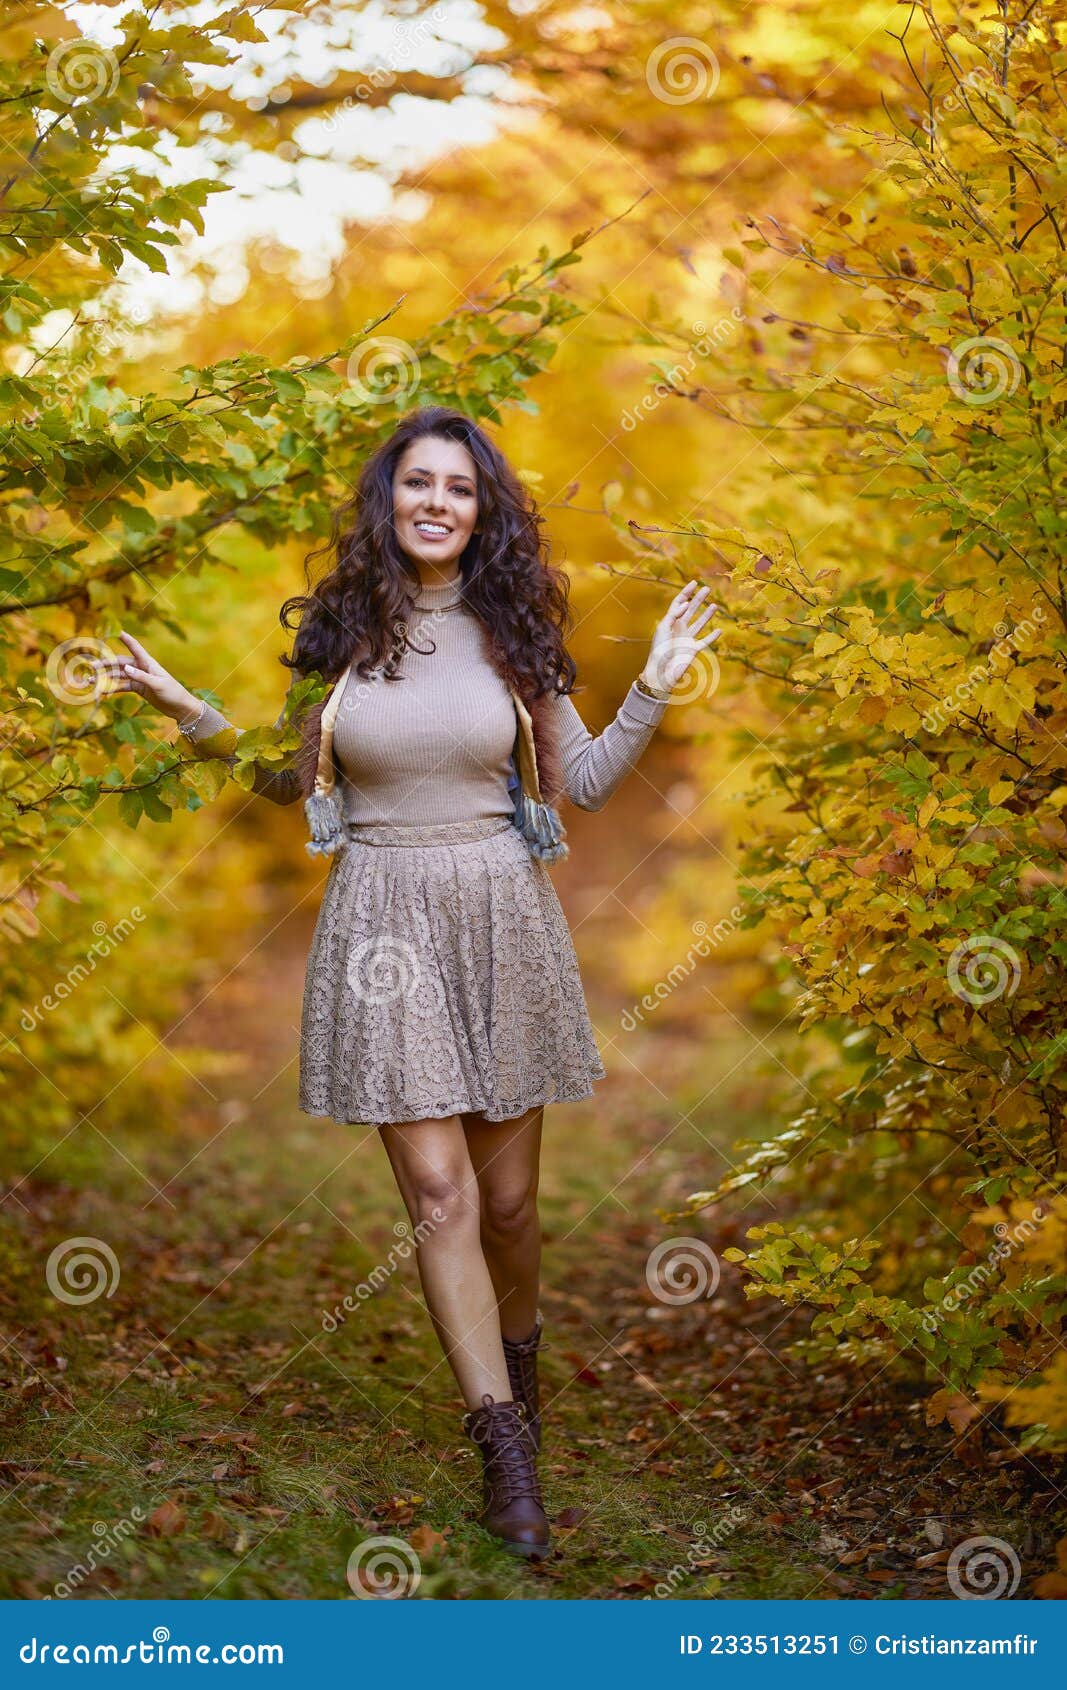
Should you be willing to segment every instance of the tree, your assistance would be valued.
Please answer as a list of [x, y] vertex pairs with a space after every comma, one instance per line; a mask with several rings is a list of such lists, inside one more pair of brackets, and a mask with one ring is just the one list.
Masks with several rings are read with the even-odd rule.
[[1060, 1335], [1065, 1308], [1063, 1142], [1067, 1077], [1063, 957], [1067, 955], [1066, 598], [1063, 568], [1067, 261], [1059, 193], [1063, 108], [1061, 24], [1031, 6], [1003, 6], [996, 21], [916, 7], [901, 38], [901, 82], [887, 107], [893, 126], [863, 140], [877, 167], [847, 207], [828, 199], [817, 227], [752, 218], [734, 262], [766, 302], [759, 359], [719, 353], [690, 402], [766, 438], [796, 509], [787, 538], [750, 539], [755, 512], [742, 509], [733, 532], [698, 523], [677, 547], [715, 554], [739, 628], [738, 654], [777, 725], [754, 755], [757, 804], [777, 796], [778, 814], [745, 855], [753, 922], [776, 936], [796, 984], [782, 996], [804, 1032], [806, 1107], [711, 1190], [692, 1195], [688, 1213], [770, 1181], [776, 1199], [803, 1188], [804, 1218], [755, 1227], [741, 1260], [753, 1292], [815, 1309], [807, 1350], [880, 1366], [922, 1357], [937, 1382], [1009, 1401], [1012, 1422], [1036, 1421], [1030, 1441], [1063, 1441]]
[[[246, 43], [262, 38], [244, 7], [227, 7], [209, 27], [169, 20], [167, 8], [123, 12], [115, 47], [88, 42], [57, 7], [26, 3], [0, 29], [0, 134], [4, 159], [0, 333], [4, 463], [0, 485], [0, 654], [7, 686], [0, 770], [0, 831], [5, 845], [0, 917], [8, 947], [0, 988], [21, 1035], [3, 1048], [7, 1142], [21, 1147], [36, 1131], [47, 1146], [127, 1072], [147, 1038], [121, 1010], [121, 988], [91, 1016], [87, 991], [79, 1015], [52, 1012], [97, 969], [99, 948], [119, 989], [129, 954], [111, 932], [117, 900], [111, 821], [163, 823], [214, 800], [225, 781], [223, 765], [185, 758], [135, 697], [105, 697], [89, 659], [121, 653], [120, 627], [185, 635], [174, 597], [180, 582], [231, 561], [236, 539], [273, 548], [281, 537], [323, 538], [332, 509], [349, 491], [348, 469], [388, 433], [413, 392], [493, 421], [509, 406], [528, 407], [527, 386], [552, 356], [555, 337], [576, 312], [559, 282], [584, 240], [506, 270], [492, 289], [408, 340], [380, 332], [398, 308], [392, 303], [333, 346], [279, 362], [250, 350], [200, 366], [186, 363], [159, 378], [122, 303], [123, 268], [133, 260], [160, 269], [184, 228], [199, 228], [202, 208], [220, 183], [173, 168], [195, 137], [186, 123], [167, 126], [163, 104], [188, 99], [197, 66], [233, 66]], [[290, 723], [244, 738], [238, 780], [251, 784], [248, 756], [279, 757], [297, 743]], [[163, 968], [156, 977], [161, 1010], [175, 984]], [[143, 878], [128, 865], [129, 909]], [[174, 915], [157, 908], [158, 940]], [[129, 380], [146, 369], [157, 377], [150, 387]]]

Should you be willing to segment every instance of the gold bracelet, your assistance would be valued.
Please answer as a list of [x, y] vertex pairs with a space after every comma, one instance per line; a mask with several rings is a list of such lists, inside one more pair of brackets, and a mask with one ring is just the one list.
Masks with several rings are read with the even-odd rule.
[[660, 701], [668, 701], [672, 694], [668, 691], [659, 691], [654, 689], [645, 682], [640, 675], [636, 680], [636, 685], [639, 691], [651, 698]]

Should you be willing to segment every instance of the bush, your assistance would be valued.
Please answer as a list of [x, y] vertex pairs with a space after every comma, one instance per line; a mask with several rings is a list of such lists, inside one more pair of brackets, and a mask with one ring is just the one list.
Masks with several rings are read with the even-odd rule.
[[807, 1350], [878, 1365], [923, 1363], [932, 1381], [1000, 1403], [1034, 1443], [1065, 1439], [1067, 1395], [1059, 1343], [1066, 1299], [1063, 1128], [1067, 1085], [1067, 825], [1067, 581], [1064, 574], [1067, 247], [1062, 213], [1064, 89], [1057, 25], [1040, 9], [1003, 7], [1004, 22], [915, 10], [925, 41], [904, 40], [892, 129], [853, 138], [873, 167], [849, 205], [821, 204], [818, 231], [750, 224], [740, 252], [749, 334], [713, 401], [717, 413], [758, 432], [779, 465], [778, 502], [795, 507], [788, 540], [751, 542], [749, 529], [688, 525], [687, 556], [713, 542], [723, 580], [714, 593], [738, 623], [734, 649], [773, 728], [741, 737], [759, 776], [751, 801], [777, 810], [744, 853], [743, 869], [758, 891], [749, 921], [777, 943], [793, 977], [782, 993], [806, 1037], [808, 1106], [712, 1189], [692, 1195], [686, 1214], [759, 1187], [791, 1209], [803, 1192], [804, 1222], [754, 1227], [742, 1258], [751, 1293], [815, 1309]]

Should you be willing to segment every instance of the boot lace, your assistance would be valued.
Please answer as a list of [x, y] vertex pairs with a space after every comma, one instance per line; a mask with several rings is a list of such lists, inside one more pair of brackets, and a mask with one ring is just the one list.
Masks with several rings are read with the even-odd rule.
[[541, 1505], [542, 1501], [531, 1431], [521, 1404], [500, 1404], [487, 1394], [483, 1399], [483, 1407], [468, 1417], [468, 1434], [475, 1443], [482, 1446], [486, 1485], [495, 1506], [505, 1506], [521, 1498], [528, 1498]]

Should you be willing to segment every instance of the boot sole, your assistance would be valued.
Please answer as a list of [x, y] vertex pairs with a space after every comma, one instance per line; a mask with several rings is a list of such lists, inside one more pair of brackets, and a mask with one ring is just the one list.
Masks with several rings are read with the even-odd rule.
[[497, 1544], [506, 1552], [524, 1559], [545, 1559], [552, 1551], [552, 1544], [539, 1545], [519, 1543], [507, 1540], [496, 1539]]
[[494, 1547], [512, 1555], [525, 1559], [543, 1559], [551, 1553], [554, 1547], [551, 1538], [547, 1544], [535, 1544], [501, 1538], [482, 1525], [482, 1530], [489, 1541]]

